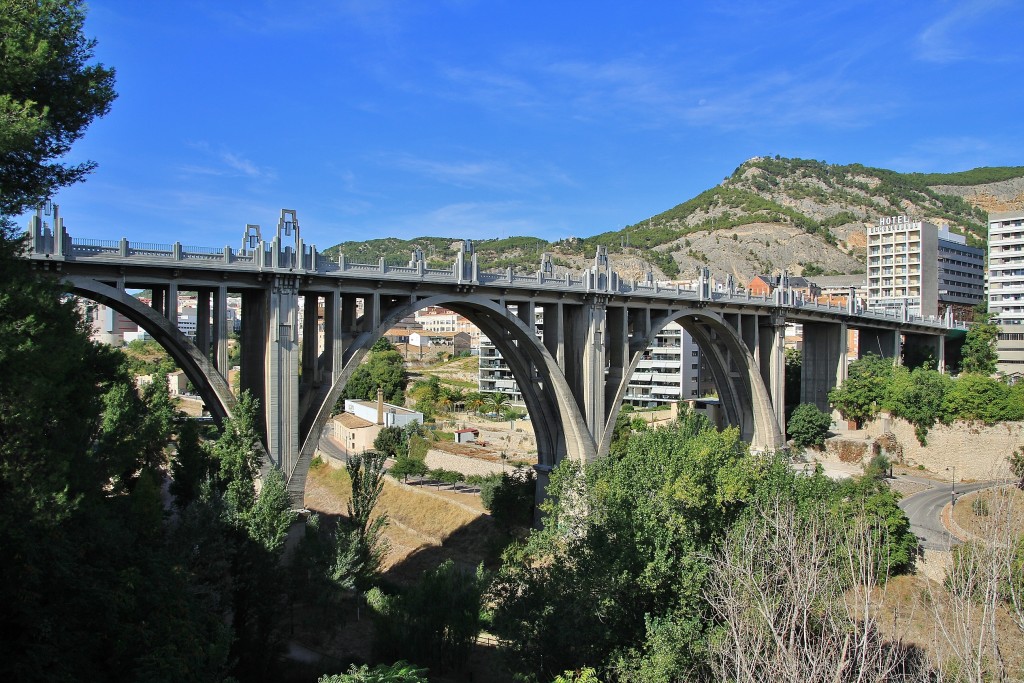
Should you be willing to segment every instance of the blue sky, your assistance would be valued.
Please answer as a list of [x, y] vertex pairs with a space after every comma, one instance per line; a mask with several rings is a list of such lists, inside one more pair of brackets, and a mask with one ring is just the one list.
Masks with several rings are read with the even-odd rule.
[[273, 228], [280, 208], [297, 209], [304, 239], [323, 248], [345, 240], [434, 235], [476, 239], [524, 234], [549, 239], [615, 230], [669, 208], [716, 184], [752, 155], [776, 154], [913, 171], [954, 171], [993, 165], [1024, 165], [1024, 3], [1014, 0], [867, 2], [602, 2], [507, 0], [190, 1], [95, 0], [85, 30], [97, 39], [96, 58], [117, 70], [118, 100], [75, 147], [71, 159], [94, 159], [100, 166], [85, 184], [62, 190], [56, 198], [70, 232], [75, 236], [238, 247], [245, 222]]

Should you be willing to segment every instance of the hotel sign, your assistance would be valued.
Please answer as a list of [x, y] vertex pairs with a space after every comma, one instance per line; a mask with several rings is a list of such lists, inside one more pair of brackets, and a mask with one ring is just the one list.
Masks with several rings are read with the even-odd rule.
[[878, 219], [878, 225], [869, 228], [869, 234], [878, 234], [901, 231], [909, 228], [916, 222], [906, 215], [897, 215], [899, 216], [883, 217]]

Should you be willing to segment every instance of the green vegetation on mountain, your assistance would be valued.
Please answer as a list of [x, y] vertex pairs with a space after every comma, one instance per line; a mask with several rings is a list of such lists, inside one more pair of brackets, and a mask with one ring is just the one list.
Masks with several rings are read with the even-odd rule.
[[[537, 271], [542, 252], [551, 252], [555, 266], [579, 269], [592, 259], [598, 247], [648, 265], [658, 276], [675, 277], [695, 264], [718, 266], [715, 255], [690, 243], [700, 236], [754, 225], [770, 236], [773, 226], [795, 228], [819, 241], [822, 253], [846, 253], [846, 272], [856, 271], [847, 257], [858, 254], [853, 236], [886, 215], [906, 214], [948, 225], [954, 231], [966, 235], [970, 244], [983, 245], [987, 234], [985, 211], [961, 197], [938, 192], [939, 186], [979, 186], [1024, 177], [1024, 167], [985, 167], [957, 173], [902, 173], [856, 164], [836, 165], [814, 160], [775, 157], [756, 157], [743, 163], [723, 182], [678, 205], [622, 229], [549, 242], [528, 236], [475, 241], [474, 246], [481, 270]], [[430, 268], [450, 268], [462, 241], [454, 238], [421, 237], [410, 240], [391, 238], [363, 242], [349, 241], [331, 247], [324, 252], [335, 259], [341, 251], [351, 262], [376, 263], [381, 257], [388, 265], [406, 265], [414, 249], [422, 249]], [[750, 263], [750, 270], [761, 271], [800, 266], [780, 262], [741, 242], [734, 250]], [[823, 272], [839, 272], [834, 268], [824, 268]]]

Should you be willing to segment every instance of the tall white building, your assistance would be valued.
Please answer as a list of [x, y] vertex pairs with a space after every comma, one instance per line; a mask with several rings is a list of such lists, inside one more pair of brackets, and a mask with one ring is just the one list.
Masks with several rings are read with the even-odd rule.
[[989, 279], [988, 308], [993, 321], [1000, 327], [997, 345], [998, 355], [997, 371], [1010, 375], [1021, 375], [1024, 371], [1024, 211], [1010, 212], [994, 212], [989, 214]]
[[964, 319], [970, 308], [984, 300], [984, 269], [983, 250], [967, 245], [964, 237], [926, 221], [901, 215], [882, 218], [867, 230], [867, 277], [868, 305], [869, 309], [899, 312], [905, 307], [909, 315], [938, 316], [948, 307], [954, 307], [954, 317]]

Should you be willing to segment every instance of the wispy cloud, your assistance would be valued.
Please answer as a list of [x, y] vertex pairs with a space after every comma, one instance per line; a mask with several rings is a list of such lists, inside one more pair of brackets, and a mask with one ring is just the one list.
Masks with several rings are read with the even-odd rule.
[[967, 0], [953, 3], [950, 9], [926, 26], [917, 36], [917, 43], [920, 49], [915, 55], [920, 59], [931, 62], [946, 63], [983, 56], [979, 49], [979, 42], [971, 32], [977, 22], [986, 15], [1010, 4], [1005, 0]]
[[[815, 63], [794, 66], [741, 69], [703, 64], [699, 68], [665, 59], [641, 56], [604, 61], [568, 60], [533, 61], [521, 60], [515, 68], [524, 69], [524, 74], [482, 70], [446, 69], [442, 73], [452, 87], [442, 93], [494, 111], [525, 110], [538, 117], [566, 117], [578, 121], [610, 122], [633, 129], [670, 128], [687, 126], [761, 130], [775, 126], [819, 125], [843, 127], [860, 125], [870, 113], [881, 114], [873, 104], [878, 101], [875, 90], [882, 87], [851, 77], [851, 66], [861, 56], [839, 49], [834, 53], [821, 55]], [[890, 96], [887, 100], [889, 107], [898, 106]]]
[[215, 149], [206, 142], [194, 142], [187, 145], [191, 148], [197, 150], [204, 157], [201, 163], [192, 163], [179, 166], [179, 170], [188, 175], [199, 175], [229, 177], [241, 177], [259, 180], [272, 180], [276, 178], [276, 173], [272, 168], [260, 166], [251, 160], [240, 154], [223, 148]]
[[556, 183], [562, 185], [572, 185], [571, 179], [564, 172], [548, 167], [532, 167], [529, 172], [516, 169], [505, 162], [486, 160], [464, 160], [444, 161], [421, 158], [406, 154], [383, 157], [382, 161], [386, 166], [415, 174], [433, 181], [463, 188], [484, 188], [514, 191], [537, 187], [544, 184]]

